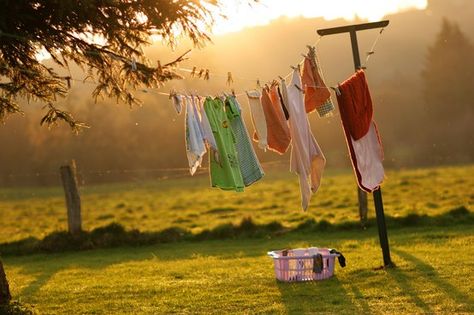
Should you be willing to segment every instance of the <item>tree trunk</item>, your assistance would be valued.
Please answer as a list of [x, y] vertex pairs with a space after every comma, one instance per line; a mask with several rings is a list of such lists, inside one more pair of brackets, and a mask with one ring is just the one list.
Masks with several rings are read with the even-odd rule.
[[4, 271], [3, 265], [1, 259], [0, 262], [0, 305], [6, 305], [10, 303], [11, 297], [11, 296], [8, 283], [5, 272]]

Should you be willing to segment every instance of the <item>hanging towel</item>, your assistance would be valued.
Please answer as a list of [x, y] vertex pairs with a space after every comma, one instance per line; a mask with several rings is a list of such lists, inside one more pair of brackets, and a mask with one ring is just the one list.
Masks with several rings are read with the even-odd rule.
[[316, 52], [314, 47], [310, 47], [310, 51], [304, 60], [304, 64], [302, 74], [302, 81], [305, 92], [304, 101], [307, 114], [316, 110], [321, 118], [328, 115], [334, 110], [334, 106], [332, 102], [330, 92], [325, 83], [320, 72], [320, 70], [316, 61]]
[[209, 155], [210, 161], [211, 183], [212, 187], [218, 187], [224, 190], [234, 190], [240, 192], [244, 190], [244, 184], [240, 168], [235, 145], [236, 139], [228, 119], [224, 110], [224, 104], [222, 100], [218, 98], [214, 99], [207, 97], [204, 103], [204, 108], [217, 144], [217, 151], [212, 149]]
[[[288, 102], [288, 106], [290, 114], [289, 119], [289, 123], [292, 142], [291, 143], [291, 155], [290, 170], [296, 173], [299, 177], [302, 202], [301, 202], [303, 210], [307, 209], [310, 201], [311, 195], [317, 191], [321, 183], [321, 180], [326, 160], [320, 148], [311, 131], [311, 128], [305, 110], [302, 92], [297, 88], [301, 86], [301, 78], [298, 70], [294, 70], [291, 83], [287, 88]], [[281, 89], [287, 89], [283, 85]]]
[[355, 174], [360, 188], [367, 192], [371, 192], [377, 189], [383, 181], [384, 177], [383, 158], [383, 149], [375, 121], [372, 120], [373, 111], [372, 102], [365, 74], [363, 70], [358, 70], [354, 75], [339, 85], [340, 94], [337, 94], [337, 97], [341, 119]]
[[236, 147], [239, 164], [243, 180], [245, 186], [248, 186], [262, 178], [264, 174], [252, 145], [246, 128], [242, 119], [240, 105], [233, 96], [227, 96], [225, 103], [227, 116], [231, 123], [231, 126], [236, 139]]
[[267, 125], [267, 137], [269, 149], [270, 149], [280, 154], [284, 154], [287, 150], [291, 141], [288, 125], [283, 112], [280, 104], [273, 103], [270, 96], [270, 92], [268, 88], [263, 88], [262, 92], [261, 101], [264, 112]]
[[196, 95], [195, 100], [196, 107], [199, 113], [200, 121], [201, 128], [203, 137], [205, 141], [209, 147], [215, 150], [217, 150], [217, 145], [206, 113], [204, 107], [204, 98], [197, 96]]
[[202, 162], [202, 158], [206, 152], [205, 144], [200, 129], [199, 123], [194, 111], [192, 102], [192, 98], [188, 96], [184, 98], [186, 106], [185, 123], [185, 133], [186, 151], [191, 175], [193, 175]]
[[248, 99], [250, 109], [252, 118], [252, 122], [254, 127], [254, 134], [253, 139], [258, 142], [259, 148], [266, 150], [268, 146], [267, 139], [267, 126], [263, 109], [260, 98], [261, 98], [261, 94], [258, 90], [246, 91]]

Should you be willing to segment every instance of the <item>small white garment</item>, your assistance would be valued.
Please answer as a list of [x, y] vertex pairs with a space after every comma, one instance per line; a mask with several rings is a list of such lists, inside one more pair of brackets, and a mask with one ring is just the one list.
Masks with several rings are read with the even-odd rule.
[[185, 122], [185, 130], [186, 152], [190, 170], [191, 176], [196, 172], [197, 168], [201, 165], [203, 156], [206, 152], [206, 149], [202, 134], [201, 133], [198, 118], [195, 114], [193, 107], [192, 97], [186, 95], [185, 100], [186, 107]]
[[322, 174], [324, 169], [326, 160], [320, 148], [311, 131], [311, 128], [306, 113], [302, 92], [296, 87], [302, 87], [301, 77], [298, 70], [294, 70], [292, 78], [288, 87], [284, 85], [281, 86], [282, 94], [287, 96], [288, 100], [287, 104], [289, 113], [289, 123], [291, 139], [291, 152], [290, 171], [295, 172], [299, 177], [303, 211], [308, 208], [312, 193], [316, 192], [320, 186]]
[[357, 163], [357, 168], [361, 178], [360, 184], [366, 189], [364, 190], [372, 191], [379, 187], [384, 178], [384, 170], [382, 162], [383, 160], [383, 152], [380, 145], [374, 123], [372, 122], [366, 135], [356, 141], [351, 137], [352, 146], [354, 151]]
[[268, 149], [267, 134], [267, 126], [264, 111], [261, 102], [261, 94], [259, 90], [246, 91], [248, 97], [249, 105], [251, 113], [252, 121], [256, 135], [257, 133], [258, 140], [258, 147], [264, 150]]
[[218, 151], [216, 141], [209, 122], [206, 112], [205, 113], [203, 102], [204, 104], [204, 98], [199, 97], [195, 97], [195, 101], [194, 105], [195, 105], [197, 110], [199, 113], [199, 121], [201, 128], [202, 134], [204, 141], [215, 151]]
[[179, 94], [173, 93], [175, 94], [171, 94], [170, 97], [171, 98], [176, 111], [178, 115], [181, 113], [183, 106], [184, 101], [185, 103], [185, 96]]

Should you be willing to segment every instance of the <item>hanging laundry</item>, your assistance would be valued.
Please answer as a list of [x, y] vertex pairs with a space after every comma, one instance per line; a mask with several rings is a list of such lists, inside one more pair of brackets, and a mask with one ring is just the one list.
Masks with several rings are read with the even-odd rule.
[[203, 98], [199, 96], [195, 96], [195, 101], [196, 107], [199, 113], [200, 122], [202, 133], [204, 140], [211, 149], [217, 150], [217, 145], [206, 113], [204, 107], [204, 98]]
[[309, 47], [309, 54], [305, 57], [302, 75], [302, 82], [305, 93], [304, 100], [306, 110], [307, 114], [316, 110], [321, 118], [328, 115], [334, 110], [334, 106], [332, 102], [330, 92], [322, 78], [319, 67], [316, 61], [316, 51], [314, 47]]
[[244, 184], [235, 147], [236, 139], [228, 119], [224, 110], [224, 104], [222, 100], [218, 98], [214, 99], [207, 97], [204, 103], [204, 108], [217, 144], [217, 150], [212, 149], [210, 152], [210, 163], [211, 181], [212, 187], [218, 187], [224, 190], [234, 190], [242, 193], [244, 188]]
[[273, 103], [270, 95], [270, 91], [266, 86], [262, 91], [261, 101], [264, 112], [266, 122], [267, 126], [267, 138], [269, 149], [270, 149], [280, 154], [284, 154], [287, 150], [291, 141], [290, 133], [287, 122], [280, 104]]
[[183, 107], [184, 101], [184, 96], [182, 95], [177, 94], [176, 92], [172, 91], [170, 94], [170, 98], [172, 101], [176, 111], [178, 115], [181, 113]]
[[236, 139], [236, 147], [240, 169], [245, 186], [248, 186], [262, 178], [264, 174], [250, 140], [248, 133], [241, 116], [241, 108], [234, 96], [228, 96], [225, 101], [226, 111], [227, 116], [231, 123], [231, 126]]
[[258, 90], [246, 91], [248, 99], [251, 114], [252, 118], [252, 122], [254, 127], [254, 134], [253, 139], [258, 142], [259, 148], [266, 150], [268, 146], [267, 139], [267, 126], [263, 109], [260, 98], [261, 98], [261, 94]]
[[280, 87], [279, 87], [278, 83], [274, 83], [274, 85], [272, 86], [270, 95], [272, 100], [272, 103], [275, 103], [280, 104], [280, 105], [282, 109], [286, 120], [290, 119], [289, 118], [289, 113], [287, 107], [287, 105], [283, 98]]
[[301, 202], [303, 210], [307, 209], [310, 201], [311, 195], [317, 191], [321, 183], [322, 176], [326, 161], [324, 156], [320, 148], [311, 131], [311, 128], [305, 110], [302, 92], [298, 88], [302, 84], [300, 74], [298, 70], [294, 70], [291, 82], [288, 87], [282, 86], [282, 91], [287, 89], [288, 101], [288, 106], [290, 114], [289, 121], [290, 130], [292, 142], [291, 143], [291, 155], [290, 170], [296, 173], [299, 177], [302, 202]]
[[355, 74], [338, 86], [340, 92], [337, 96], [341, 118], [352, 163], [360, 188], [368, 192], [371, 192], [377, 189], [383, 181], [384, 177], [383, 158], [383, 149], [375, 121], [373, 119], [373, 111], [372, 102], [365, 74], [363, 70], [358, 70]]
[[191, 175], [193, 175], [202, 162], [202, 158], [206, 152], [205, 144], [201, 133], [199, 124], [198, 119], [195, 114], [192, 103], [192, 98], [188, 95], [185, 99], [186, 108], [185, 119], [185, 133], [186, 151]]

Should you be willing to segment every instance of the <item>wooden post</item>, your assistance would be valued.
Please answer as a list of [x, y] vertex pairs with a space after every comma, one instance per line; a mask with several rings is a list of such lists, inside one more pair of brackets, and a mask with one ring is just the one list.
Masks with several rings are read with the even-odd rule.
[[61, 177], [65, 194], [66, 204], [67, 208], [68, 224], [68, 229], [71, 234], [76, 234], [82, 231], [81, 224], [81, 204], [76, 175], [76, 163], [72, 159], [70, 165], [61, 166], [60, 169]]
[[360, 219], [361, 227], [365, 229], [366, 227], [367, 222], [368, 218], [368, 206], [367, 195], [363, 190], [358, 187], [357, 191], [358, 195], [359, 207], [359, 215]]
[[9, 288], [9, 285], [6, 276], [1, 259], [0, 261], [0, 306], [9, 304], [11, 300], [11, 296]]

